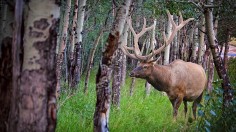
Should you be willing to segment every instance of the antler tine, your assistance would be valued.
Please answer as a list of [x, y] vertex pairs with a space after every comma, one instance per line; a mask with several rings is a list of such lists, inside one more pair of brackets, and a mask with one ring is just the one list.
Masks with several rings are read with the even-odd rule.
[[131, 15], [130, 17], [129, 15], [127, 22], [130, 29], [134, 36], [136, 35], [136, 33], [133, 28], [132, 25]]
[[133, 50], [133, 48], [125, 46], [126, 45], [122, 44], [121, 47], [120, 47], [124, 54], [128, 56], [133, 59], [137, 59], [137, 57], [133, 54], [129, 53], [128, 49], [129, 50]]
[[179, 23], [182, 23], [183, 21], [182, 13], [179, 11]]
[[[142, 56], [142, 54], [139, 48], [138, 43], [139, 38], [146, 32], [149, 30], [150, 30], [155, 26], [153, 25], [151, 26], [146, 28], [146, 20], [144, 17], [144, 22], [141, 32], [140, 32], [137, 34], [134, 30], [132, 26], [131, 17], [129, 17], [128, 22], [127, 20], [130, 29], [133, 34], [134, 40], [134, 50], [133, 48], [134, 54], [136, 58], [137, 59], [141, 61], [145, 60], [148, 58], [144, 56]], [[131, 53], [132, 57], [135, 57], [132, 55]], [[123, 47], [124, 49], [126, 48], [124, 47]]]
[[180, 23], [178, 27], [177, 26], [177, 30], [179, 30], [189, 22], [189, 21], [194, 20], [194, 18], [190, 18], [184, 21], [183, 20], [182, 14], [183, 13], [179, 12], [180, 19]]
[[194, 18], [190, 18], [185, 21], [183, 21], [182, 15], [180, 12], [180, 24], [177, 26], [174, 21], [171, 17], [171, 15], [169, 11], [167, 9], [167, 12], [168, 18], [171, 23], [173, 27], [172, 32], [169, 38], [167, 40], [167, 38], [164, 32], [163, 33], [164, 45], [163, 45], [159, 48], [148, 55], [145, 57], [150, 58], [151, 58], [155, 55], [158, 54], [167, 46], [173, 41], [174, 37], [176, 34], [178, 30], [179, 30], [190, 21], [193, 20], [194, 20]]
[[141, 32], [137, 34], [138, 38], [140, 37], [146, 32], [154, 28], [154, 23], [152, 26], [148, 27], [146, 27], [146, 18], [144, 16], [143, 20], [144, 18], [144, 23], [142, 29], [142, 31]]
[[124, 38], [128, 39], [127, 38], [128, 33], [127, 35], [128, 27], [129, 25], [131, 32], [135, 32], [134, 31], [131, 24], [131, 19], [127, 18], [127, 25], [125, 25], [124, 29], [125, 33], [121, 36], [122, 38], [123, 41], [121, 43], [119, 46], [119, 47], [123, 52], [123, 53], [133, 59], [137, 59], [137, 57], [133, 54], [130, 53], [129, 50], [134, 51], [134, 48], [132, 47], [128, 47], [126, 46], [127, 40], [126, 41], [123, 40]]
[[177, 26], [174, 21], [172, 16], [169, 11], [170, 10], [167, 10], [168, 20], [169, 21], [170, 21], [173, 27], [171, 28], [175, 29]]
[[136, 57], [136, 59], [140, 59], [137, 55], [141, 54], [140, 53], [140, 50], [138, 44], [139, 35], [137, 35], [132, 26], [132, 23], [131, 18], [130, 16], [127, 22], [128, 22], [128, 25], [133, 35], [134, 39], [134, 50], [133, 50]]
[[165, 46], [168, 42], [167, 43], [167, 38], [164, 31], [163, 33], [162, 33], [162, 35], [164, 40], [164, 44]]
[[155, 50], [155, 45], [154, 47], [155, 41], [155, 31], [156, 19], [154, 19], [154, 21], [153, 25], [154, 25], [153, 29], [154, 31], [152, 35], [152, 39], [151, 42], [152, 40], [151, 44], [152, 56], [149, 57], [152, 57], [147, 59], [150, 60], [154, 55], [155, 57], [155, 52], [154, 54]]
[[[192, 18], [190, 18], [185, 21], [184, 22], [181, 13], [180, 14], [180, 24], [178, 25], [177, 26], [173, 19], [169, 11], [167, 9], [167, 12], [168, 18], [171, 23], [173, 27], [171, 34], [168, 39], [165, 34], [166, 33], [163, 33], [164, 43], [161, 47], [156, 50], [154, 50], [154, 45], [151, 45], [152, 53], [149, 54], [145, 56], [142, 56], [142, 54], [139, 48], [138, 43], [139, 38], [146, 32], [154, 28], [155, 26], [155, 21], [154, 24], [152, 26], [148, 27], [146, 27], [146, 20], [144, 17], [144, 23], [142, 29], [142, 31], [137, 34], [136, 33], [133, 28], [132, 26], [131, 17], [129, 17], [128, 22], [127, 20], [130, 29], [133, 34], [134, 38], [134, 48], [132, 48], [122, 45], [122, 50], [125, 54], [134, 59], [137, 59], [142, 61], [146, 61], [150, 59], [155, 55], [159, 53], [167, 46], [173, 41], [174, 37], [176, 34], [178, 30], [179, 30], [190, 21], [194, 19]], [[128, 49], [134, 51], [134, 54], [129, 53]]]

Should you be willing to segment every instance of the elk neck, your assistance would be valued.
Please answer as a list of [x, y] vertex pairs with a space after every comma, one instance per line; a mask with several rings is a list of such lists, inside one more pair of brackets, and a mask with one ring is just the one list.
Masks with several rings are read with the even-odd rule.
[[171, 69], [170, 65], [161, 65], [155, 64], [153, 67], [151, 75], [146, 78], [147, 81], [156, 89], [160, 91], [163, 91], [168, 92], [168, 89], [171, 83]]

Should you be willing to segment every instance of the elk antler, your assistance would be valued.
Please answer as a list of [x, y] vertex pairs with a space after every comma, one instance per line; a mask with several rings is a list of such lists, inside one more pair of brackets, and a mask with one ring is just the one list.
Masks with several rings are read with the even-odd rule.
[[[167, 12], [168, 18], [172, 25], [173, 31], [172, 31], [170, 36], [167, 40], [165, 33], [163, 32], [164, 43], [161, 47], [156, 50], [155, 51], [153, 47], [152, 49], [152, 53], [149, 54], [144, 56], [141, 53], [138, 45], [138, 41], [141, 36], [146, 32], [154, 28], [154, 24], [151, 26], [146, 28], [146, 20], [144, 17], [144, 22], [143, 26], [142, 31], [137, 34], [136, 33], [133, 28], [132, 25], [131, 19], [129, 16], [129, 19], [127, 21], [128, 24], [130, 29], [133, 34], [134, 38], [134, 47], [128, 47], [122, 44], [121, 47], [122, 51], [128, 56], [134, 59], [137, 59], [141, 61], [147, 61], [151, 59], [154, 56], [159, 53], [167, 46], [173, 41], [174, 37], [179, 30], [190, 21], [194, 19], [195, 18], [190, 18], [184, 21], [183, 20], [182, 14], [179, 11], [180, 20], [180, 24], [177, 26], [174, 22], [174, 21], [171, 17], [171, 15], [169, 11], [167, 9]], [[134, 54], [129, 53], [129, 50], [134, 51]]]

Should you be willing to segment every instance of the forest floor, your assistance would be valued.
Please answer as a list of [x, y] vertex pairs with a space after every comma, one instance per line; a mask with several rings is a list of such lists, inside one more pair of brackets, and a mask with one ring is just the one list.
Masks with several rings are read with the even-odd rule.
[[[198, 129], [196, 127], [197, 121], [193, 121], [192, 116], [192, 111], [191, 109], [192, 103], [188, 104], [189, 108], [187, 117], [184, 116], [183, 103], [181, 106], [178, 114], [177, 121], [174, 121], [172, 115], [172, 107], [170, 102], [167, 96], [162, 95], [162, 93], [156, 90], [152, 89], [149, 97], [145, 97], [145, 81], [140, 79], [136, 80], [135, 88], [132, 96], [129, 95], [129, 89], [131, 78], [127, 76], [126, 84], [121, 90], [121, 95], [120, 108], [117, 108], [112, 105], [111, 106], [109, 121], [109, 128], [111, 132], [140, 132], [171, 131], [175, 132], [184, 131], [195, 131]], [[60, 98], [59, 105], [58, 113], [58, 117], [57, 132], [89, 132], [93, 131], [93, 116], [95, 108], [96, 98], [95, 72], [93, 72], [90, 80], [89, 87], [89, 92], [86, 96], [83, 92], [83, 78], [81, 84], [77, 92], [72, 95], [69, 94], [68, 90], [65, 86]]]
[[[191, 111], [192, 102], [188, 103], [188, 113], [185, 119], [183, 105], [182, 103], [178, 114], [177, 121], [174, 121], [172, 115], [172, 107], [170, 102], [167, 96], [165, 96], [160, 92], [152, 88], [150, 96], [146, 97], [145, 94], [145, 80], [137, 79], [135, 85], [133, 96], [129, 95], [131, 79], [130, 77], [127, 77], [125, 85], [121, 89], [121, 93], [120, 108], [117, 108], [112, 105], [111, 106], [109, 121], [109, 128], [111, 132], [169, 132], [187, 132], [198, 131], [202, 129], [206, 128], [210, 126], [218, 126], [210, 123], [209, 124], [210, 116], [216, 123], [218, 116], [215, 116], [215, 112], [220, 110], [222, 105], [218, 106], [214, 105], [216, 108], [212, 115], [213, 106], [208, 104], [210, 95], [205, 94], [204, 96], [200, 106], [202, 106], [198, 108], [198, 116], [197, 120], [192, 120], [192, 109]], [[87, 95], [83, 93], [84, 83], [84, 77], [82, 77], [80, 84], [77, 90], [72, 95], [66, 83], [62, 85], [62, 90], [59, 102], [58, 103], [58, 119], [56, 132], [93, 132], [93, 116], [95, 108], [96, 100], [96, 91], [95, 76], [97, 71], [93, 70], [91, 74], [90, 81], [88, 88], [89, 91]], [[229, 75], [233, 87], [236, 88], [236, 74], [235, 69], [236, 63], [236, 59], [230, 59], [231, 64], [228, 68]], [[212, 100], [217, 103], [217, 100], [222, 103], [222, 96], [219, 91], [223, 91], [215, 89], [221, 85], [217, 83], [221, 81], [217, 81], [213, 84], [216, 92], [219, 98], [212, 96]], [[209, 110], [208, 113], [211, 113], [203, 116], [203, 111], [208, 112], [204, 110]], [[214, 80], [219, 80], [216, 75]], [[205, 123], [205, 128], [200, 126]]]

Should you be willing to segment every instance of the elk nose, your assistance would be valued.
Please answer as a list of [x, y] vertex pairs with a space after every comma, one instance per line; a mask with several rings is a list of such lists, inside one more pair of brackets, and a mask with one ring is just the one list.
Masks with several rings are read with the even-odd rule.
[[134, 73], [132, 71], [129, 75], [130, 77], [134, 77]]

